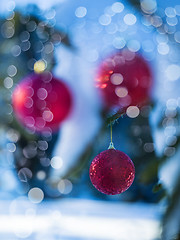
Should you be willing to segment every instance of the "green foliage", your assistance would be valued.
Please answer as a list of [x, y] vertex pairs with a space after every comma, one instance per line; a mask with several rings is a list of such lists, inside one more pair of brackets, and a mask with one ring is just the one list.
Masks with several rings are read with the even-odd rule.
[[[0, 129], [6, 129], [8, 133], [12, 131], [12, 135], [16, 136], [15, 146], [16, 144], [16, 150], [14, 154], [15, 162], [15, 167], [18, 173], [21, 168], [28, 168], [34, 176], [28, 180], [30, 185], [34, 186], [36, 180], [36, 175], [40, 168], [45, 170], [48, 178], [49, 166], [42, 166], [41, 159], [48, 159], [51, 155], [52, 150], [57, 139], [57, 135], [54, 134], [50, 137], [34, 134], [30, 132], [22, 126], [19, 123], [14, 116], [11, 101], [12, 92], [17, 83], [25, 76], [34, 71], [34, 63], [41, 59], [46, 63], [46, 70], [52, 71], [56, 63], [55, 58], [55, 48], [61, 44], [63, 44], [68, 47], [72, 47], [66, 32], [60, 29], [56, 29], [52, 24], [45, 19], [42, 19], [42, 16], [29, 14], [23, 14], [17, 11], [9, 16], [0, 20], [0, 67], [1, 74], [0, 75]], [[41, 142], [48, 144], [48, 150], [43, 150], [38, 147]], [[35, 153], [34, 155], [30, 153]]]
[[[24, 15], [19, 12], [16, 12], [4, 19], [0, 19], [0, 26], [1, 30], [0, 39], [0, 68], [1, 72], [0, 77], [0, 106], [2, 110], [0, 113], [0, 124], [5, 127], [5, 126], [14, 127], [18, 129], [26, 138], [30, 138], [28, 134], [16, 121], [12, 115], [11, 97], [12, 91], [15, 85], [25, 76], [29, 73], [33, 71], [34, 63], [40, 59], [43, 59], [46, 63], [47, 67], [46, 69], [51, 71], [55, 64], [55, 60], [54, 53], [55, 47], [60, 44], [64, 44], [69, 47], [71, 47], [69, 39], [66, 33], [62, 30], [55, 29], [50, 23], [35, 16], [28, 14]], [[8, 111], [6, 110], [11, 109]]]

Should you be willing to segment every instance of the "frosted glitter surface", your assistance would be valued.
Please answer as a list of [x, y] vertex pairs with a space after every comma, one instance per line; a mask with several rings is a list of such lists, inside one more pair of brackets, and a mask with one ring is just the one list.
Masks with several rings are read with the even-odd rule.
[[125, 191], [130, 187], [133, 182], [135, 175], [135, 170], [134, 165], [132, 161], [129, 157], [129, 156], [122, 152], [118, 150], [113, 149], [109, 149], [102, 152], [95, 157], [92, 162], [90, 166], [89, 175], [90, 175], [90, 179], [95, 188], [101, 192], [108, 195], [114, 195], [119, 194]]

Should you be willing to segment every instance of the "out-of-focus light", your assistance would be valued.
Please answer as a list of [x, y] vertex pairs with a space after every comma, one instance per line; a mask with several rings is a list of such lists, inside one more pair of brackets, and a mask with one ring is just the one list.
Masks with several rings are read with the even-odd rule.
[[27, 31], [23, 31], [20, 35], [20, 37], [19, 37], [22, 42], [24, 42], [28, 41], [30, 37], [30, 33]]
[[173, 26], [177, 25], [178, 21], [177, 17], [172, 17], [174, 18], [170, 17], [167, 17], [166, 20], [168, 25]]
[[25, 117], [25, 122], [28, 127], [33, 127], [35, 123], [35, 119], [32, 117]]
[[123, 76], [119, 73], [113, 73], [110, 78], [111, 82], [115, 85], [120, 85], [123, 81]]
[[12, 20], [14, 18], [15, 14], [15, 12], [14, 11], [10, 11], [10, 13], [5, 17], [7, 21], [8, 20]]
[[46, 18], [49, 19], [53, 19], [55, 17], [56, 13], [55, 9], [50, 9], [45, 15]]
[[128, 91], [126, 87], [116, 87], [115, 92], [118, 97], [122, 98], [128, 95]]
[[162, 123], [162, 126], [165, 127], [174, 126], [175, 123], [175, 119], [170, 117], [168, 117], [164, 119]]
[[167, 155], [165, 156], [170, 157], [174, 155], [176, 150], [176, 148], [172, 147], [166, 147], [164, 151], [164, 155]]
[[175, 8], [171, 7], [167, 7], [165, 10], [165, 12], [166, 16], [172, 18], [176, 16], [176, 13]]
[[44, 180], [46, 178], [46, 174], [45, 171], [40, 170], [40, 171], [37, 172], [37, 175], [36, 175], [39, 180]]
[[32, 188], [28, 193], [28, 196], [29, 200], [33, 203], [39, 203], [44, 199], [44, 195], [43, 191], [39, 188], [35, 187], [36, 188]]
[[18, 172], [18, 176], [21, 182], [28, 182], [28, 180], [32, 178], [33, 175], [31, 170], [27, 168], [21, 168]]
[[19, 45], [14, 45], [11, 50], [12, 55], [15, 57], [19, 56], [21, 53], [21, 49]]
[[156, 16], [152, 16], [151, 19], [151, 23], [155, 28], [156, 26], [156, 28], [161, 26], [163, 22], [161, 17], [154, 15]]
[[8, 89], [12, 87], [13, 85], [13, 79], [9, 77], [6, 77], [4, 80], [4, 87]]
[[124, 5], [123, 4], [119, 2], [116, 2], [112, 4], [112, 10], [116, 13], [121, 13], [124, 9]]
[[46, 70], [46, 65], [44, 61], [42, 60], [38, 60], [40, 61], [35, 62], [34, 66], [34, 70], [36, 73], [40, 73], [44, 72], [45, 68]]
[[168, 136], [172, 136], [176, 134], [177, 130], [176, 127], [172, 126], [168, 126], [166, 127], [165, 127], [164, 131], [164, 135], [168, 137]]
[[180, 16], [180, 5], [176, 5], [175, 8], [176, 15]]
[[63, 165], [63, 161], [61, 157], [57, 156], [56, 156], [52, 158], [51, 161], [51, 166], [55, 169], [60, 169]]
[[151, 14], [155, 12], [157, 8], [157, 4], [155, 0], [145, 0], [141, 1], [141, 7], [142, 11], [148, 14]]
[[26, 108], [31, 108], [32, 107], [34, 103], [31, 97], [27, 97], [25, 100], [24, 104]]
[[177, 110], [169, 110], [168, 107], [165, 111], [165, 116], [168, 117], [172, 118], [176, 117], [177, 113]]
[[7, 1], [6, 6], [7, 10], [9, 11], [13, 11], [15, 9], [16, 5], [15, 1]]
[[174, 34], [174, 38], [177, 43], [180, 43], [180, 31], [178, 31]]
[[42, 115], [44, 121], [49, 122], [51, 122], [52, 121], [54, 117], [52, 112], [49, 110], [45, 110]]
[[169, 34], [174, 34], [176, 31], [176, 26], [170, 26], [169, 24], [165, 24], [164, 27], [165, 32]]
[[7, 139], [10, 141], [14, 142], [15, 143], [19, 140], [20, 136], [19, 132], [15, 130], [10, 128], [7, 132], [6, 135]]
[[113, 46], [117, 49], [122, 49], [126, 44], [126, 42], [124, 38], [120, 37], [115, 37], [117, 38], [114, 38], [113, 42]]
[[131, 118], [135, 118], [139, 115], [140, 111], [138, 107], [136, 106], [129, 106], [126, 111], [127, 116]]
[[124, 22], [128, 25], [134, 25], [136, 23], [137, 19], [135, 15], [133, 14], [126, 14], [124, 17]]
[[47, 141], [40, 140], [39, 142], [38, 140], [38, 148], [43, 151], [47, 150], [48, 149], [48, 145]]
[[156, 41], [159, 43], [168, 43], [169, 40], [167, 35], [165, 34], [158, 34], [156, 37]]
[[99, 23], [102, 25], [109, 25], [111, 22], [111, 17], [109, 15], [105, 14], [101, 15], [99, 19]]
[[7, 150], [10, 152], [15, 152], [16, 150], [16, 145], [13, 143], [7, 143]]
[[145, 142], [144, 147], [145, 152], [149, 152], [149, 153], [154, 151], [154, 144], [152, 143], [146, 143]]
[[17, 73], [17, 69], [14, 65], [10, 65], [7, 70], [8, 75], [11, 77], [15, 76]]
[[72, 190], [73, 186], [71, 182], [70, 181], [66, 179], [62, 179], [58, 184], [58, 189], [60, 193], [65, 194], [69, 194]]
[[45, 44], [44, 48], [44, 52], [47, 54], [49, 54], [53, 52], [54, 48], [54, 46], [52, 42], [48, 42], [50, 43]]
[[135, 40], [130, 40], [129, 42], [128, 40], [127, 46], [130, 51], [135, 52], [139, 51], [139, 50], [141, 46], [139, 41]]
[[180, 107], [180, 96], [177, 100], [178, 107]]
[[47, 90], [44, 88], [39, 88], [37, 92], [37, 95], [40, 100], [45, 100], [45, 99], [48, 95]]
[[165, 72], [167, 77], [170, 81], [175, 81], [179, 79], [180, 77], [180, 66], [179, 66], [175, 64], [172, 64], [168, 66]]
[[34, 65], [36, 61], [34, 58], [30, 58], [32, 59], [28, 60], [27, 65], [28, 67], [31, 71], [34, 70]]
[[37, 26], [36, 22], [32, 20], [32, 21], [27, 22], [26, 27], [29, 32], [32, 32], [36, 30]]
[[30, 41], [26, 41], [24, 42], [23, 42], [20, 44], [22, 52], [23, 50], [24, 52], [29, 50], [31, 46], [31, 45]]
[[75, 13], [76, 17], [81, 18], [85, 17], [87, 13], [87, 9], [85, 7], [81, 6], [79, 7], [75, 10]]
[[11, 104], [7, 104], [6, 106], [6, 110], [7, 114], [11, 115], [13, 113], [13, 109]]
[[51, 122], [51, 118], [52, 119], [48, 113], [48, 111], [45, 112], [44, 110], [43, 115], [44, 113], [43, 119], [42, 117], [36, 118], [36, 123], [38, 128], [40, 128], [40, 129], [45, 127], [46, 121], [45, 119], [47, 118], [48, 121], [48, 118]]
[[42, 166], [46, 167], [50, 166], [51, 162], [49, 158], [43, 157], [41, 159], [40, 157], [40, 162]]
[[165, 142], [166, 140], [166, 145], [171, 146], [175, 145], [177, 141], [177, 137], [175, 136], [167, 136]]
[[163, 55], [167, 55], [169, 52], [169, 48], [168, 44], [164, 43], [160, 43], [159, 45], [158, 43], [157, 49], [159, 53], [159, 54]]
[[177, 106], [178, 108], [178, 103], [176, 99], [170, 98], [172, 99], [168, 99], [166, 103], [167, 108], [170, 110], [176, 110]]

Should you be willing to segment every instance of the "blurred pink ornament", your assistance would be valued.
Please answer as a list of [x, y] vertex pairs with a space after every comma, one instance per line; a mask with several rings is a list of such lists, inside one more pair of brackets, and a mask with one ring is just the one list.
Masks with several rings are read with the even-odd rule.
[[59, 126], [68, 116], [72, 107], [72, 98], [71, 93], [66, 84], [59, 79], [55, 78], [50, 72], [44, 72], [40, 74], [33, 74], [29, 75], [22, 80], [17, 86], [14, 90], [12, 97], [13, 108], [16, 117], [24, 126], [33, 131], [42, 132], [50, 128], [53, 131], [57, 130]]
[[124, 49], [108, 57], [100, 64], [95, 82], [96, 86], [99, 90], [104, 102], [105, 107], [110, 108], [115, 106], [120, 108], [125, 109], [132, 105], [133, 106], [140, 106], [144, 104], [148, 100], [150, 96], [150, 92], [152, 85], [152, 75], [148, 64], [143, 57], [136, 53], [130, 51], [126, 49]]

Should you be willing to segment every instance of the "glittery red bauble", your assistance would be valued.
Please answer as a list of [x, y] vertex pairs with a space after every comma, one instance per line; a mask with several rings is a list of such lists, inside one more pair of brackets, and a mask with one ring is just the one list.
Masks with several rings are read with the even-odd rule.
[[152, 77], [150, 69], [148, 64], [143, 57], [136, 53], [130, 51], [126, 49], [120, 51], [115, 54], [110, 56], [101, 63], [99, 69], [96, 79], [95, 78], [96, 83], [96, 87], [99, 88], [103, 98], [105, 102], [105, 106], [108, 108], [114, 107], [114, 106], [126, 109], [127, 107], [141, 105], [147, 101], [149, 97], [152, 84]]
[[92, 162], [90, 166], [89, 175], [90, 173], [90, 179], [95, 188], [104, 194], [113, 195], [119, 194], [127, 190], [131, 185], [134, 179], [135, 175], [135, 170], [134, 165], [131, 159], [124, 153], [118, 150], [113, 149], [109, 149], [102, 152], [95, 157]]
[[70, 92], [67, 86], [60, 80], [52, 76], [51, 72], [45, 72], [40, 74], [33, 74], [26, 77], [18, 84], [14, 91], [12, 96], [12, 100], [14, 112], [18, 120], [26, 127], [33, 131], [42, 132], [48, 129], [55, 130], [59, 127], [59, 125], [68, 115], [70, 111], [72, 103], [72, 100]]

